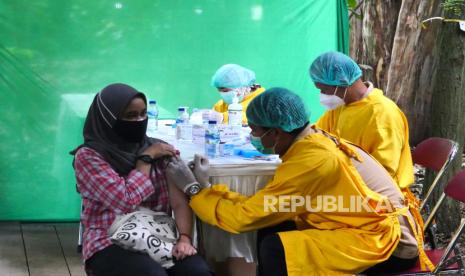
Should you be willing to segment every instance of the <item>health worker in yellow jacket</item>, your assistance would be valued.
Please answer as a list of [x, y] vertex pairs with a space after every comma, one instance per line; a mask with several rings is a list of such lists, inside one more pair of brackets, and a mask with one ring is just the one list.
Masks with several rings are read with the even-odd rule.
[[242, 106], [243, 113], [242, 116], [242, 123], [247, 125], [246, 111], [249, 104], [254, 98], [266, 90], [256, 83], [255, 73], [252, 71], [239, 65], [233, 64], [227, 64], [220, 67], [213, 76], [211, 82], [212, 86], [216, 87], [222, 99], [220, 100], [214, 105], [213, 110], [214, 110], [223, 114], [223, 123], [228, 123], [228, 107], [233, 101], [234, 96], [238, 96], [238, 101]]
[[[372, 158], [372, 167], [362, 170], [369, 175], [362, 175], [356, 168], [364, 162], [353, 146], [327, 133], [309, 126], [308, 113], [300, 97], [284, 88], [273, 88], [256, 97], [249, 105], [247, 116], [251, 130], [251, 142], [260, 150], [270, 149], [281, 156], [282, 161], [270, 182], [252, 196], [245, 196], [229, 190], [225, 184], [209, 185], [208, 159], [197, 156], [190, 167], [177, 157], [167, 167], [167, 177], [190, 197], [190, 206], [201, 220], [232, 233], [238, 233], [258, 230], [258, 246], [259, 274], [268, 276], [277, 275], [316, 275], [355, 274], [388, 260], [399, 247], [403, 236], [399, 216], [405, 217], [403, 229], [411, 229], [409, 242], [404, 243], [403, 253], [409, 252], [407, 258], [418, 256], [415, 239], [416, 227], [408, 227], [412, 221], [405, 206], [398, 206], [390, 200], [391, 196], [397, 197], [396, 203], [403, 203], [401, 192], [395, 193], [396, 185], [383, 167], [366, 153], [365, 158]], [[370, 189], [367, 184], [369, 176], [379, 186], [394, 186], [393, 195], [386, 197]]]
[[[383, 95], [383, 91], [374, 87], [371, 83], [362, 81], [362, 72], [358, 65], [350, 57], [338, 52], [326, 52], [317, 57], [309, 69], [310, 76], [320, 92], [320, 103], [328, 109], [316, 123], [317, 127], [358, 145], [379, 161], [393, 178], [403, 193], [409, 205], [410, 212], [414, 215], [416, 223], [423, 229], [423, 220], [419, 211], [419, 201], [410, 190], [409, 186], [414, 182], [413, 165], [409, 143], [409, 129], [406, 117], [397, 105], [391, 100]], [[423, 262], [428, 264], [428, 259], [423, 256]], [[421, 234], [419, 242], [423, 244], [423, 238]]]
[[395, 103], [383, 95], [383, 91], [373, 87], [372, 83], [365, 83], [361, 80], [362, 72], [358, 65], [349, 57], [339, 52], [326, 52], [315, 59], [309, 68], [310, 77], [320, 91], [320, 103], [328, 109], [316, 123], [317, 127], [356, 144], [360, 146], [381, 163], [394, 179], [402, 190], [414, 183], [413, 165], [409, 143], [409, 131], [407, 119], [403, 113]]

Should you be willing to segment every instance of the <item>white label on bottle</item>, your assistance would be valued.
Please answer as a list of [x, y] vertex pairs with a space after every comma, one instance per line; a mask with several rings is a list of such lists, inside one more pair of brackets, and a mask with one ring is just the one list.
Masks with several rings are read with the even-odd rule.
[[205, 127], [201, 125], [193, 125], [192, 132], [192, 139], [194, 144], [205, 144]]
[[219, 126], [220, 140], [222, 142], [230, 142], [235, 140], [240, 139], [241, 132], [242, 128], [241, 126], [225, 125], [221, 125]]
[[180, 124], [179, 127], [180, 127], [180, 131], [179, 138], [183, 140], [192, 140], [192, 125], [188, 124]]
[[242, 112], [240, 111], [229, 111], [228, 114], [228, 124], [231, 125], [235, 126], [242, 125]]

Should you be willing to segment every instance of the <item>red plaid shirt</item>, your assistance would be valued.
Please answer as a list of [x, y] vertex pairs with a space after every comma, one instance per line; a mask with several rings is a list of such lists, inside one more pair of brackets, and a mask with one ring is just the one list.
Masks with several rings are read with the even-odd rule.
[[112, 243], [107, 233], [107, 231], [117, 215], [124, 214], [134, 211], [139, 206], [143, 206], [156, 211], [171, 212], [169, 205], [169, 199], [167, 183], [164, 173], [158, 168], [151, 174], [151, 179], [141, 172], [135, 169], [130, 172], [127, 177], [122, 177], [105, 161], [101, 155], [92, 149], [84, 147], [79, 149], [75, 156], [75, 173], [77, 181], [77, 186], [81, 194], [84, 208], [81, 214], [81, 220], [84, 226], [83, 243], [83, 256], [84, 262], [97, 252], [113, 244]]

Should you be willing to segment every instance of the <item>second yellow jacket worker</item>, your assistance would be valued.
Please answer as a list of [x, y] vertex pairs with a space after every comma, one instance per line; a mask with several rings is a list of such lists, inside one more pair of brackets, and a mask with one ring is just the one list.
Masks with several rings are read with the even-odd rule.
[[406, 188], [414, 182], [412, 158], [409, 143], [409, 132], [407, 120], [405, 116], [395, 103], [383, 95], [382, 91], [378, 89], [373, 89], [371, 83], [368, 91], [369, 95], [358, 101], [338, 107], [336, 109], [325, 112], [317, 122], [315, 126], [360, 146], [382, 164], [394, 179], [401, 189]]
[[[239, 103], [242, 105], [243, 112], [242, 110], [242, 122], [243, 124], [247, 124], [246, 111], [249, 104], [253, 99], [265, 91], [265, 88], [261, 87], [244, 97], [243, 101]], [[220, 100], [214, 105], [213, 110], [214, 110], [223, 114], [223, 123], [228, 123], [228, 104], [227, 104], [222, 100]]]
[[[282, 164], [278, 167], [272, 180], [262, 189], [252, 196], [248, 197], [229, 191], [226, 185], [215, 185], [211, 188], [204, 189], [191, 200], [190, 206], [203, 221], [233, 233], [251, 231], [274, 225], [287, 220], [297, 220], [298, 230], [278, 233], [284, 247], [287, 271], [289, 275], [319, 275], [323, 273], [331, 275], [335, 273], [354, 274], [362, 271], [389, 258], [399, 242], [400, 234], [399, 222], [396, 214], [392, 213], [378, 214], [374, 209], [351, 212], [340, 210], [325, 212], [318, 204], [318, 196], [335, 197], [342, 202], [345, 208], [349, 208], [351, 196], [369, 200], [369, 207], [380, 202], [382, 197], [367, 187], [351, 162], [348, 152], [351, 146], [345, 143], [343, 147], [338, 147], [335, 142], [322, 134], [313, 132], [296, 141], [282, 157]], [[308, 206], [299, 206], [286, 212], [274, 212], [265, 208], [265, 204], [269, 199], [280, 195], [308, 197], [313, 212], [308, 211]]]

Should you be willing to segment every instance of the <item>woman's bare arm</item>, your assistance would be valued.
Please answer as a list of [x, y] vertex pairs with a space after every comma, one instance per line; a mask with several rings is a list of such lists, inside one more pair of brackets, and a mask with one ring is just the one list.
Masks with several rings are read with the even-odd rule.
[[[187, 234], [190, 238], [192, 231], [192, 227], [193, 213], [189, 205], [187, 197], [182, 191], [178, 189], [174, 183], [168, 183], [169, 191], [169, 195], [170, 205], [173, 210], [175, 218], [176, 223], [180, 234]], [[183, 240], [190, 243], [193, 241], [187, 241], [189, 239], [187, 236], [181, 235], [179, 240]]]

